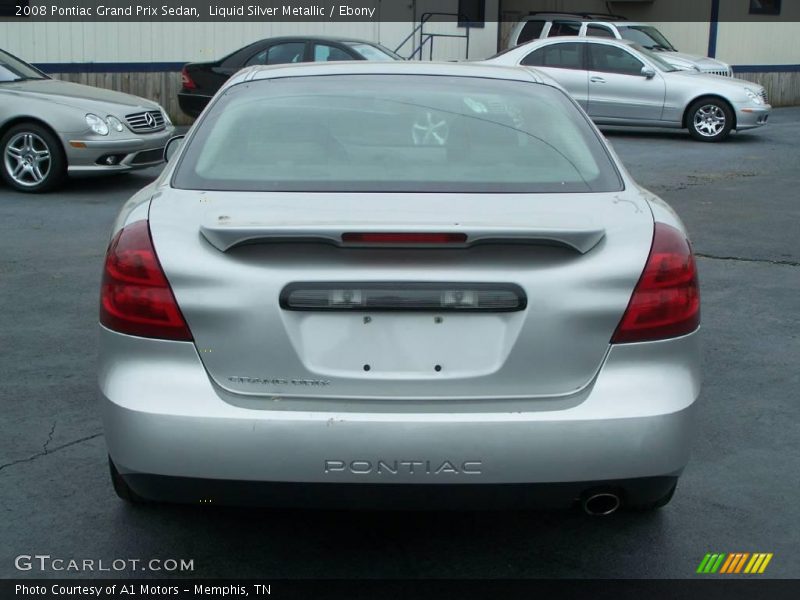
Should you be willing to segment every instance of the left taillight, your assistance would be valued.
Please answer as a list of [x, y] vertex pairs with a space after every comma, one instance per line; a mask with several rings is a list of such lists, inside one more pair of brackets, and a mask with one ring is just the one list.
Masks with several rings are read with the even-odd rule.
[[194, 90], [197, 89], [197, 86], [190, 75], [186, 66], [183, 66], [181, 73], [181, 80], [182, 86], [186, 89]]
[[101, 288], [100, 323], [113, 331], [136, 336], [181, 341], [192, 341], [192, 335], [180, 310], [156, 254], [151, 238], [148, 221], [142, 220], [126, 226], [114, 237], [107, 251]]

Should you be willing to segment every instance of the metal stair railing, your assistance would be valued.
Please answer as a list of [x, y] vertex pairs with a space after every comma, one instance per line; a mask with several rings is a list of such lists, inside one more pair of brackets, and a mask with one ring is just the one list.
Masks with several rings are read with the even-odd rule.
[[[402, 48], [419, 33], [420, 37], [420, 43], [407, 58], [409, 60], [422, 60], [424, 50], [427, 44], [429, 52], [429, 60], [433, 60], [434, 38], [440, 37], [445, 38], [460, 38], [466, 40], [465, 58], [469, 58], [470, 26], [470, 21], [466, 16], [460, 13], [431, 12], [427, 12], [422, 14], [419, 24], [415, 26], [411, 33], [394, 49], [395, 53], [399, 53], [400, 49]], [[465, 23], [465, 30], [464, 34], [449, 34], [432, 32], [424, 30], [424, 26], [434, 16], [439, 17], [454, 17], [460, 22]]]

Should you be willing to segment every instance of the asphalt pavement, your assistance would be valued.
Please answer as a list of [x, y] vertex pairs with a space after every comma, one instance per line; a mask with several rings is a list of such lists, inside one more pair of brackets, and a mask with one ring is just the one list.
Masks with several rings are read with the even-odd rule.
[[[63, 191], [37, 197], [0, 189], [0, 577], [183, 576], [210, 577], [471, 577], [692, 577], [705, 552], [774, 552], [774, 557], [763, 577], [800, 577], [800, 511], [798, 477], [800, 470], [800, 175], [800, 108], [776, 109], [765, 129], [733, 135], [728, 142], [714, 145], [693, 142], [685, 132], [607, 130], [607, 136], [635, 178], [670, 203], [686, 223], [699, 259], [703, 305], [704, 386], [692, 459], [669, 506], [653, 514], [618, 514], [606, 519], [568, 512], [352, 512], [251, 510], [167, 505], [131, 507], [116, 498], [108, 479], [105, 446], [95, 393], [98, 286], [109, 229], [120, 204], [158, 173], [153, 169], [120, 177], [71, 181]], [[115, 559], [192, 559], [194, 571], [181, 573], [124, 571], [17, 571], [15, 557], [37, 554], [110, 563]]]

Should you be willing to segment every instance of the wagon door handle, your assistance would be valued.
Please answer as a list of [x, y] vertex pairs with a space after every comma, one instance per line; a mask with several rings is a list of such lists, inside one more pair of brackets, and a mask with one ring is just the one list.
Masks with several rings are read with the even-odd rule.
[[595, 83], [604, 83], [607, 81], [603, 78], [598, 76], [593, 76], [590, 78], [590, 82]]

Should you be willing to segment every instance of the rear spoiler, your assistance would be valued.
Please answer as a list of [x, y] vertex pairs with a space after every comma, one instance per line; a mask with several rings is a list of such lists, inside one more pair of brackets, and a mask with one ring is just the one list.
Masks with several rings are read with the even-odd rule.
[[415, 247], [438, 248], [464, 248], [479, 244], [494, 243], [540, 244], [566, 246], [584, 254], [598, 244], [605, 235], [605, 229], [598, 227], [551, 228], [546, 227], [461, 225], [446, 227], [442, 225], [398, 224], [393, 225], [366, 223], [277, 224], [237, 223], [220, 216], [215, 224], [202, 224], [199, 231], [214, 247], [223, 252], [244, 244], [306, 242], [326, 243], [346, 248], [361, 247]]

